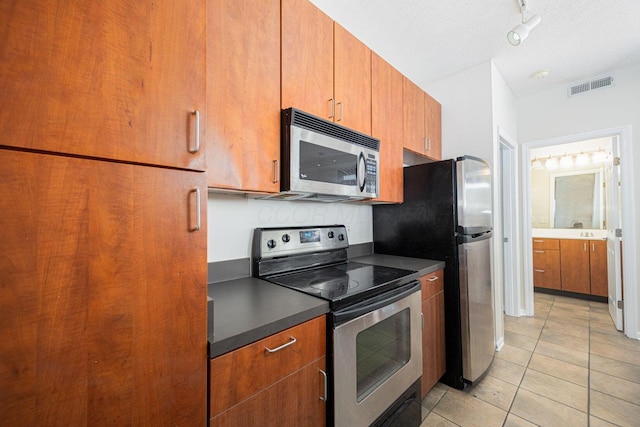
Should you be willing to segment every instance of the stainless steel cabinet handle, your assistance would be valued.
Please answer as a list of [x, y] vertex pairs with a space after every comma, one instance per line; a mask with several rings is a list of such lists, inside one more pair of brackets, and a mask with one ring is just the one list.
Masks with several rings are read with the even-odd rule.
[[534, 269], [535, 273], [536, 272], [544, 273], [545, 271], [546, 270]]
[[342, 102], [338, 102], [337, 104], [339, 108], [339, 115], [337, 121], [342, 121], [343, 115], [343, 104]]
[[323, 377], [323, 396], [321, 396], [318, 398], [322, 401], [327, 401], [327, 392], [328, 388], [327, 373], [324, 371], [320, 369], [319, 371]]
[[430, 151], [430, 138], [425, 138], [425, 151]]
[[189, 151], [192, 153], [196, 153], [199, 151], [200, 147], [200, 114], [198, 110], [195, 110], [190, 114], [195, 115], [195, 147]]
[[424, 313], [421, 313], [421, 329], [424, 330]]
[[432, 282], [436, 281], [440, 278], [438, 276], [434, 276], [428, 279], [427, 280], [427, 281]]
[[595, 252], [595, 245], [596, 244], [592, 243], [592, 252]]
[[534, 250], [535, 253], [544, 253], [544, 251], [542, 250]]
[[330, 113], [328, 117], [329, 118], [333, 119], [335, 114], [334, 99], [329, 99], [328, 101], [330, 104]]
[[274, 353], [279, 351], [293, 344], [297, 341], [295, 337], [291, 336], [290, 339], [290, 341], [274, 349], [271, 349], [267, 347], [265, 347], [265, 350], [270, 353]]
[[585, 243], [587, 242], [583, 243], [584, 250], [586, 253], [587, 249], [587, 243]]
[[543, 243], [544, 241], [545, 240], [540, 240], [534, 239], [533, 241], [536, 243]]
[[278, 183], [279, 181], [280, 173], [279, 164], [279, 160], [273, 160], [273, 183]]
[[195, 193], [196, 197], [196, 225], [189, 231], [195, 232], [200, 230], [201, 228], [201, 211], [200, 190], [201, 189], [198, 188], [191, 190], [190, 194], [191, 193]]

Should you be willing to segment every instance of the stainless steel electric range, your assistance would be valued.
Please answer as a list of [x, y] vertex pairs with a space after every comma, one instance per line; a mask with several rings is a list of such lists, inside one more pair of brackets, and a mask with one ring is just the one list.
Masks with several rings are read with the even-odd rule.
[[421, 315], [420, 282], [416, 280], [417, 272], [349, 261], [347, 257], [348, 237], [344, 226], [329, 226], [278, 228], [259, 228], [254, 231], [252, 256], [254, 276], [329, 301], [331, 312], [327, 317], [328, 333], [329, 402], [327, 424], [338, 426], [400, 425], [405, 426], [418, 426], [421, 420], [420, 397], [421, 358]]

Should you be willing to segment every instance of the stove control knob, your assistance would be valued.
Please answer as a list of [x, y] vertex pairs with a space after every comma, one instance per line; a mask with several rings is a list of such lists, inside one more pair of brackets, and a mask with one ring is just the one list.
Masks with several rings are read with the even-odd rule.
[[338, 240], [340, 241], [344, 241], [345, 237], [344, 234], [339, 234], [338, 236]]
[[286, 243], [290, 241], [290, 235], [288, 234], [284, 234], [282, 237], [282, 241]]
[[276, 244], [276, 241], [272, 239], [271, 239], [267, 241], [267, 246], [270, 250], [271, 249], [275, 248]]
[[328, 234], [328, 238], [332, 239], [333, 237], [334, 239], [334, 233], [333, 231], [329, 231]]

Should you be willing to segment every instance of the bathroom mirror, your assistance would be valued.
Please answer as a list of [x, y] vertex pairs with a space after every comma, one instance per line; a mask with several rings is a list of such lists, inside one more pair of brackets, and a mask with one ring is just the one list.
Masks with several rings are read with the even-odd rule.
[[603, 182], [603, 168], [560, 172], [553, 172], [545, 169], [532, 171], [532, 207], [533, 228], [580, 229], [605, 229], [605, 204]]
[[602, 229], [604, 209], [601, 172], [598, 170], [578, 173], [574, 172], [556, 174], [552, 174], [550, 180], [550, 190], [552, 211], [550, 216], [551, 220], [550, 228], [573, 228]]

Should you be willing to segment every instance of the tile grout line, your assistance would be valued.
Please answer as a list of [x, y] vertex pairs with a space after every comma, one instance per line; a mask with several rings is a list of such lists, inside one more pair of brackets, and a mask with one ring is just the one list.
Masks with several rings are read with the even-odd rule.
[[590, 421], [591, 415], [590, 416], [591, 385], [591, 340], [591, 309], [592, 311], [591, 303], [589, 303], [588, 333], [588, 348], [587, 381], [587, 427], [591, 426], [590, 425]]
[[[552, 307], [555, 302], [555, 296], [550, 307], [545, 316], [544, 321], [537, 338], [536, 343], [531, 353], [531, 355], [528, 361], [522, 376], [517, 386], [516, 392], [513, 399], [510, 404], [504, 421], [503, 422], [503, 427], [504, 427], [510, 414], [517, 395], [520, 390], [521, 386], [530, 364], [531, 360], [540, 340], [543, 331], [547, 321], [550, 312]], [[533, 423], [533, 421], [528, 420], [524, 418], [521, 418], [529, 422]]]

